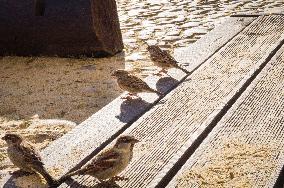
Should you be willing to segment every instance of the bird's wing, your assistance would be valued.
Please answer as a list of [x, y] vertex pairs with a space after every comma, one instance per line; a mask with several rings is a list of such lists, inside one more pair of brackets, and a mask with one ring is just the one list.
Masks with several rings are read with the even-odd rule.
[[128, 75], [127, 80], [125, 83], [128, 87], [134, 88], [138, 90], [151, 90], [151, 89], [147, 84], [146, 82], [145, 82], [141, 79], [133, 75]]
[[103, 170], [111, 168], [118, 163], [120, 159], [120, 155], [117, 151], [111, 150], [107, 150], [99, 155], [91, 164], [86, 167], [88, 169], [93, 170], [91, 171]]
[[22, 151], [25, 162], [30, 163], [35, 163], [39, 165], [43, 165], [42, 160], [39, 153], [34, 146], [33, 147], [30, 143], [26, 142], [22, 142], [22, 143], [19, 148]]

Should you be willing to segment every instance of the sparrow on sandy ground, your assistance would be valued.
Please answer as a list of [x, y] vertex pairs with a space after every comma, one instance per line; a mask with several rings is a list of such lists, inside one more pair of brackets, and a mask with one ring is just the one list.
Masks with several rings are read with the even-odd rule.
[[59, 179], [59, 182], [63, 182], [70, 177], [76, 175], [89, 175], [94, 177], [98, 179], [102, 184], [105, 180], [109, 179], [112, 181], [123, 180], [127, 180], [127, 178], [116, 176], [120, 173], [127, 167], [131, 160], [133, 156], [133, 148], [135, 143], [140, 142], [132, 136], [122, 136], [116, 140], [116, 144], [111, 148], [102, 152], [94, 159], [87, 165], [80, 169], [65, 175]]
[[38, 150], [28, 142], [23, 139], [20, 135], [9, 133], [8, 133], [1, 139], [5, 140], [8, 146], [7, 150], [8, 156], [12, 163], [23, 171], [29, 173], [38, 173], [42, 175], [50, 186], [52, 187], [56, 187], [58, 185], [56, 180], [49, 174], [45, 168], [41, 158]]
[[141, 79], [135, 76], [124, 70], [117, 70], [111, 75], [114, 76], [117, 78], [117, 82], [120, 88], [124, 90], [129, 92], [129, 96], [122, 98], [125, 99], [130, 100], [132, 99], [131, 96], [136, 96], [137, 98], [137, 94], [141, 92], [152, 92], [157, 94], [160, 96], [164, 95], [163, 94], [149, 87], [146, 82], [145, 82]]
[[159, 46], [155, 45], [148, 45], [147, 49], [150, 55], [150, 59], [154, 62], [155, 65], [162, 68], [157, 75], [160, 75], [161, 71], [162, 72], [166, 74], [167, 74], [167, 70], [171, 68], [176, 68], [180, 69], [186, 73], [190, 73], [187, 70], [179, 66], [177, 61], [166, 51], [161, 49]]

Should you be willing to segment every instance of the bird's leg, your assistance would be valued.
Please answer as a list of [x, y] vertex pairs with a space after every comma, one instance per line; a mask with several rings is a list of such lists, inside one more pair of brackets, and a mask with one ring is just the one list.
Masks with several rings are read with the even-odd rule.
[[168, 71], [165, 69], [163, 67], [161, 71], [160, 69], [160, 74], [161, 72], [168, 75]]
[[130, 96], [123, 96], [125, 97], [121, 97], [121, 99], [127, 99], [128, 100]]
[[105, 183], [105, 181], [100, 179], [97, 180], [101, 183]]
[[[137, 93], [132, 93], [132, 95], [130, 95], [135, 97], [135, 99], [141, 100], [143, 99], [139, 96], [138, 95]], [[133, 99], [133, 98], [132, 97], [132, 99]]]
[[163, 75], [163, 73], [162, 75], [159, 71], [158, 73], [154, 73], [153, 75], [158, 76], [159, 76], [159, 77]]
[[121, 99], [132, 100], [132, 96], [135, 94], [129, 93], [128, 92], [127, 96], [123, 97], [121, 97]]
[[125, 96], [120, 98], [122, 99], [126, 99], [129, 100], [133, 94], [129, 93]]
[[138, 98], [136, 99], [140, 99], [140, 97], [136, 94], [138, 93], [128, 93], [128, 96], [120, 98], [122, 99], [131, 100], [135, 99], [132, 97]]
[[115, 176], [111, 178], [111, 181], [125, 181], [129, 180], [129, 178], [122, 176]]
[[164, 71], [162, 71], [164, 69], [161, 69], [161, 70], [160, 69], [158, 73], [154, 73], [153, 75], [157, 76], [161, 76], [164, 75], [160, 73]]
[[167, 70], [163, 68], [159, 71], [160, 72], [153, 74], [157, 76], [162, 76], [163, 74], [162, 73], [166, 74], [167, 75], [168, 75], [167, 72]]

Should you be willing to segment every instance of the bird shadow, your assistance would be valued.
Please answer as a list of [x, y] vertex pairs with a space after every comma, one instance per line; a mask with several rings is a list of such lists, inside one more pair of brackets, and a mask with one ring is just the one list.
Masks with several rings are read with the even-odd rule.
[[156, 87], [158, 91], [164, 94], [167, 93], [172, 90], [175, 86], [179, 84], [180, 81], [177, 80], [171, 77], [163, 77], [159, 79], [156, 84]]
[[[116, 116], [121, 122], [127, 123], [132, 121], [136, 118], [140, 116], [146, 110], [152, 106], [152, 104], [140, 98], [136, 98], [136, 99], [127, 100], [123, 101], [120, 107], [120, 114]], [[179, 81], [171, 77], [163, 77], [158, 80], [156, 84], [157, 91], [164, 94], [169, 92], [175, 86], [179, 83]]]
[[147, 102], [140, 98], [135, 99], [127, 100], [126, 100], [122, 102], [121, 106], [120, 107], [120, 114], [115, 117], [120, 120], [122, 122], [127, 123], [131, 121], [140, 115], [145, 111], [145, 109], [149, 108], [151, 105], [151, 103]]
[[[20, 170], [16, 170], [18, 171], [13, 171], [15, 172], [11, 173], [9, 178], [5, 183], [3, 186], [3, 188], [13, 188], [11, 187], [16, 188], [20, 186], [18, 186], [19, 182], [18, 181], [18, 184], [16, 180], [22, 178], [22, 177], [26, 177], [31, 175], [35, 175], [37, 176], [37, 174], [35, 173], [30, 173], [24, 172]], [[39, 177], [36, 178], [39, 178], [39, 182], [41, 178]], [[24, 181], [24, 179], [19, 180], [22, 181]]]
[[16, 182], [14, 180], [20, 177], [24, 176], [25, 175], [21, 175], [11, 174], [11, 177], [7, 180], [3, 186], [3, 188], [8, 188], [17, 187], [16, 184]]

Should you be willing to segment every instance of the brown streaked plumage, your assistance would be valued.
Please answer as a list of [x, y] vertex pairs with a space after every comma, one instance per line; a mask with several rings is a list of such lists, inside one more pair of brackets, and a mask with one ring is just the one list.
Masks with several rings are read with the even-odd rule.
[[149, 45], [147, 48], [148, 51], [150, 55], [151, 60], [153, 61], [155, 65], [162, 68], [162, 70], [157, 74], [159, 74], [162, 72], [167, 73], [167, 70], [171, 68], [176, 68], [180, 69], [186, 73], [190, 73], [187, 70], [179, 66], [177, 61], [167, 52], [166, 51], [161, 49], [159, 46], [155, 45]]
[[121, 137], [117, 139], [116, 144], [111, 148], [102, 152], [94, 159], [88, 164], [84, 167], [80, 169], [65, 175], [58, 181], [62, 182], [64, 181], [68, 178], [75, 175], [88, 175], [96, 177], [99, 181], [102, 181], [108, 179], [117, 179], [121, 178], [116, 176], [123, 171], [131, 161], [133, 154], [133, 148], [135, 143], [139, 142], [138, 140], [133, 137], [129, 136], [121, 136]]
[[116, 77], [117, 78], [117, 82], [120, 88], [126, 91], [128, 91], [130, 96], [135, 95], [136, 97], [137, 93], [144, 92], [151, 92], [155, 93], [159, 95], [163, 95], [163, 94], [149, 87], [146, 82], [145, 82], [141, 79], [131, 74], [124, 70], [116, 70], [112, 75]]
[[57, 185], [57, 181], [49, 174], [45, 168], [41, 158], [38, 150], [31, 144], [23, 139], [20, 135], [9, 133], [8, 133], [1, 139], [5, 140], [8, 146], [7, 150], [8, 156], [12, 163], [23, 171], [30, 173], [34, 173], [36, 172], [40, 174], [45, 178], [49, 185], [53, 187]]

